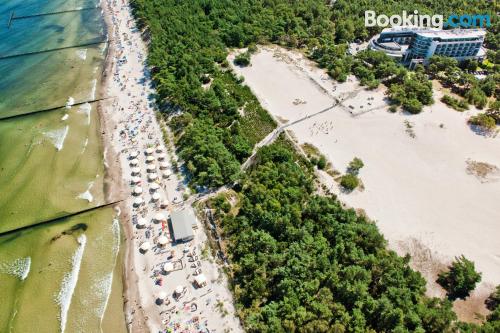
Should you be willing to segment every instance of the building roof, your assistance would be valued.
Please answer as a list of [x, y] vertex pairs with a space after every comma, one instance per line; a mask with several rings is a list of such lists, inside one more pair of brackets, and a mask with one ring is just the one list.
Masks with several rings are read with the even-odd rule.
[[194, 212], [191, 208], [186, 208], [181, 210], [172, 212], [171, 215], [171, 220], [172, 226], [173, 236], [175, 240], [188, 240], [194, 238], [194, 233], [191, 226], [195, 223], [196, 219]]
[[486, 31], [481, 29], [453, 29], [451, 30], [422, 30], [415, 32], [419, 35], [426, 37], [433, 37], [431, 38], [438, 37], [443, 39], [464, 38], [475, 38], [487, 35], [486, 34]]

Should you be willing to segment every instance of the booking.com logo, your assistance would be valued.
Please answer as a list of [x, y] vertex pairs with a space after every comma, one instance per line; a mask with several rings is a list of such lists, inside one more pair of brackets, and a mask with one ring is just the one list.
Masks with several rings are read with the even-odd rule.
[[402, 15], [391, 15], [390, 17], [386, 15], [377, 15], [375, 11], [369, 10], [365, 12], [365, 27], [386, 27], [390, 25], [392, 27], [403, 27], [436, 28], [442, 29], [443, 27], [458, 28], [485, 27], [491, 27], [490, 15], [486, 14], [464, 15], [451, 14], [444, 22], [444, 15], [429, 15], [419, 14], [417, 9], [410, 14], [403, 10]]

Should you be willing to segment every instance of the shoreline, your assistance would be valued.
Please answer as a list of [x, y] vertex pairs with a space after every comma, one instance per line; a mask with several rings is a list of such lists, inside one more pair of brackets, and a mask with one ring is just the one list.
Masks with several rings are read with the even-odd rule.
[[[138, 278], [133, 268], [133, 245], [130, 240], [133, 236], [132, 226], [125, 222], [130, 219], [125, 200], [119, 203], [117, 207], [119, 211], [117, 215], [122, 228], [122, 243], [124, 247], [120, 254], [122, 288], [121, 292], [125, 321], [124, 325], [128, 332], [140, 332], [145, 325], [147, 318], [143, 310], [135, 308], [133, 304], [137, 304], [140, 295], [136, 282]], [[101, 142], [103, 146], [105, 168], [104, 187], [105, 197], [106, 201], [117, 199], [124, 199], [124, 195], [126, 188], [123, 179], [123, 175], [121, 165], [119, 160], [120, 152], [116, 150], [113, 144], [111, 135], [117, 124], [106, 113], [112, 108], [109, 101], [100, 101], [97, 108], [101, 135]], [[105, 95], [112, 85], [112, 76], [114, 65], [114, 58], [117, 53], [115, 43], [111, 37], [114, 35], [116, 28], [111, 19], [111, 8], [112, 4], [110, 0], [101, 1], [102, 7], [102, 15], [107, 31], [108, 41], [101, 83], [98, 92], [100, 96]], [[117, 96], [111, 96], [113, 103]], [[131, 319], [131, 315], [134, 315], [134, 320]]]

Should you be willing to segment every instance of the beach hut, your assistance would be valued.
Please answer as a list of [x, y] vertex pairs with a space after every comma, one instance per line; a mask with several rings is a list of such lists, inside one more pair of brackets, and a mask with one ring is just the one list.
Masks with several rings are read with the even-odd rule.
[[147, 172], [150, 173], [155, 172], [156, 170], [156, 169], [155, 165], [147, 165], [146, 168]]
[[160, 197], [160, 194], [156, 193], [155, 192], [152, 196], [152, 201], [155, 202], [159, 201]]
[[140, 163], [139, 162], [137, 158], [133, 158], [135, 159], [130, 160], [130, 165], [132, 166], [136, 166]]
[[140, 168], [138, 167], [134, 167], [132, 168], [131, 169], [131, 174], [132, 176], [140, 174]]
[[155, 160], [153, 156], [147, 156], [146, 159], [146, 163], [151, 163], [155, 161], [153, 160]]
[[141, 178], [136, 176], [133, 176], [131, 180], [131, 183], [134, 184], [139, 184], [141, 182]]
[[174, 267], [173, 263], [169, 262], [166, 262], [163, 267], [163, 270], [167, 273], [173, 271]]
[[143, 191], [142, 187], [138, 186], [136, 186], [133, 191], [133, 194], [137, 196], [138, 195], [142, 194], [143, 192]]
[[166, 222], [167, 218], [166, 217], [163, 213], [157, 213], [156, 215], [155, 213], [154, 220], [157, 223], [163, 222]]
[[196, 225], [196, 219], [193, 209], [187, 208], [178, 211], [172, 212], [171, 217], [173, 235], [176, 242], [186, 242], [192, 240], [194, 237], [194, 233], [191, 226]]
[[154, 151], [153, 148], [148, 148], [145, 150], [145, 154], [148, 155], [152, 155]]
[[158, 175], [155, 173], [152, 173], [148, 174], [148, 179], [150, 182], [155, 180], [158, 179]]
[[168, 242], [168, 238], [166, 236], [162, 235], [158, 237], [157, 242], [160, 246], [165, 246]]
[[138, 197], [134, 199], [133, 204], [134, 207], [138, 207], [142, 205], [144, 203], [142, 198], [140, 197]]
[[200, 274], [195, 277], [195, 283], [198, 288], [201, 288], [207, 285], [207, 280], [204, 274]]
[[132, 151], [131, 153], [130, 151], [129, 158], [131, 159], [135, 159], [139, 156], [139, 152], [137, 151]]
[[166, 154], [164, 153], [160, 153], [158, 156], [158, 160], [163, 161], [161, 160], [165, 160], [166, 156]]
[[166, 162], [160, 162], [159, 165], [160, 169], [161, 169], [163, 170], [168, 168], [169, 166], [170, 165]]
[[149, 242], [145, 242], [141, 244], [139, 248], [140, 252], [144, 253], [148, 251], [151, 247], [150, 243]]
[[137, 228], [144, 228], [146, 226], [147, 222], [147, 220], [143, 218], [139, 218], [137, 222]]

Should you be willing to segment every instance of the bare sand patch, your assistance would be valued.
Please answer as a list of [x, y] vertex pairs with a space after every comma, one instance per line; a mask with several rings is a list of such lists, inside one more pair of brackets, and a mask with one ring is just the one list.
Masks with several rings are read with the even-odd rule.
[[[366, 166], [359, 173], [366, 190], [348, 194], [340, 192], [336, 182], [326, 173], [321, 174], [322, 181], [349, 206], [363, 209], [370, 218], [374, 219], [392, 248], [401, 254], [409, 253], [414, 255], [413, 266], [422, 271], [429, 282], [429, 290], [433, 295], [432, 280], [435, 270], [448, 264], [454, 257], [462, 254], [475, 262], [477, 269], [483, 273], [483, 281], [478, 290], [500, 283], [500, 209], [498, 203], [500, 196], [500, 182], [482, 182], [467, 172], [467, 161], [480, 161], [485, 164], [473, 164], [473, 171], [487, 177], [491, 175], [490, 166], [500, 166], [499, 138], [484, 137], [473, 132], [467, 124], [467, 118], [479, 111], [456, 112], [440, 102], [441, 92], [435, 92], [436, 103], [417, 115], [388, 112], [384, 88], [366, 92], [352, 76], [343, 84], [332, 82], [324, 71], [315, 67], [299, 53], [273, 47], [265, 47], [252, 57], [252, 66], [234, 69], [258, 97], [264, 107], [275, 117], [287, 119], [299, 145], [312, 144], [331, 162], [334, 169], [344, 172], [349, 162], [355, 157], [361, 158]], [[336, 100], [343, 100], [342, 105], [320, 114], [315, 114], [320, 110], [334, 104]], [[429, 250], [431, 257], [412, 249], [412, 243]], [[299, 99], [308, 103], [293, 104]]]

